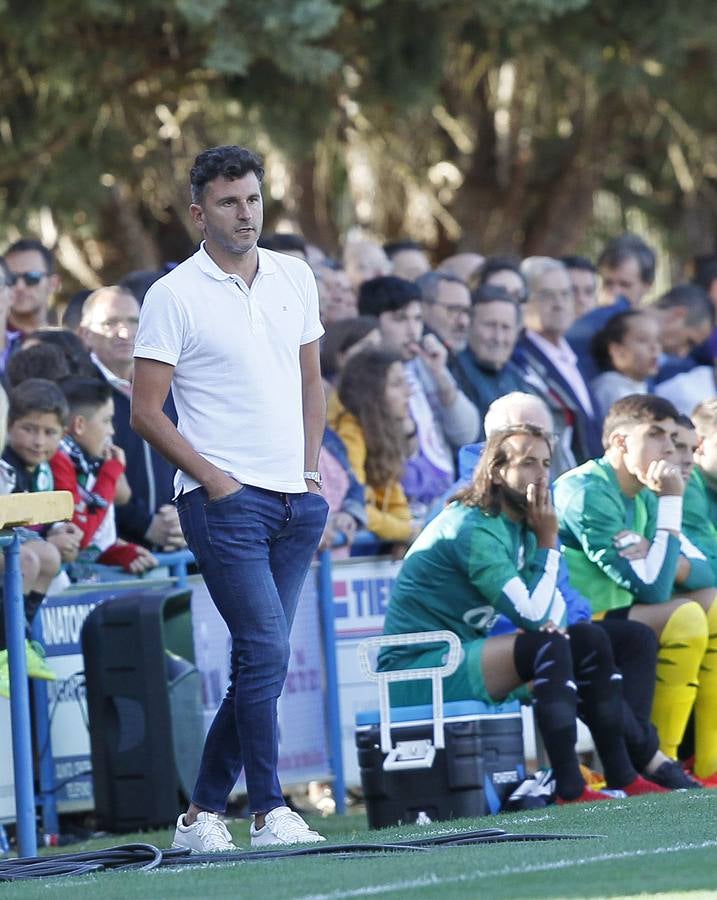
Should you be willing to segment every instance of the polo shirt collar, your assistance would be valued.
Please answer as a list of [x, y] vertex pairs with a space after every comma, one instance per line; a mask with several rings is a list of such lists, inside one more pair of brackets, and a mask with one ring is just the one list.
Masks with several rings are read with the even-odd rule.
[[[206, 250], [204, 241], [202, 241], [198, 250], [195, 255], [195, 259], [202, 272], [212, 278], [218, 281], [222, 281], [237, 277], [236, 273], [228, 273], [221, 269], [211, 257]], [[275, 274], [277, 270], [276, 265], [270, 254], [262, 248], [257, 248], [258, 252], [258, 268], [257, 275], [271, 275]]]

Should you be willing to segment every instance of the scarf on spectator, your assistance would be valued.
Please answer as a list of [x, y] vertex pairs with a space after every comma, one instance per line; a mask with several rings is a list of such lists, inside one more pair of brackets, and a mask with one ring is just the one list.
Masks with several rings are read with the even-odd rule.
[[15, 481], [12, 493], [52, 491], [54, 487], [54, 481], [51, 469], [48, 462], [39, 463], [34, 469], [29, 470], [24, 462], [20, 457], [10, 446], [6, 447], [2, 455], [4, 460], [15, 470]]
[[77, 476], [78, 490], [81, 499], [86, 505], [88, 511], [93, 512], [107, 508], [110, 504], [102, 497], [90, 491], [87, 486], [88, 482], [94, 484], [98, 472], [105, 460], [88, 456], [83, 449], [70, 434], [66, 434], [61, 440], [59, 449], [72, 461]]

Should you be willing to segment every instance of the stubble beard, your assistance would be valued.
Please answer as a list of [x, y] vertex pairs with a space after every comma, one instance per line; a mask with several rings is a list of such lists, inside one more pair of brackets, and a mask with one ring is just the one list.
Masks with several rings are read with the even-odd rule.
[[510, 509], [521, 517], [523, 517], [527, 514], [528, 506], [527, 496], [525, 492], [522, 492], [504, 483], [500, 486], [502, 500]]

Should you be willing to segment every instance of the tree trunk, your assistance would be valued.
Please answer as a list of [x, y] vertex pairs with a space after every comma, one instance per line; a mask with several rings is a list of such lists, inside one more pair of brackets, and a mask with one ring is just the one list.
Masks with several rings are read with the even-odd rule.
[[313, 155], [296, 164], [292, 171], [295, 191], [296, 211], [295, 216], [304, 237], [308, 242], [315, 244], [330, 256], [340, 256], [341, 239], [335, 222], [332, 217], [330, 199], [317, 189], [316, 167]]

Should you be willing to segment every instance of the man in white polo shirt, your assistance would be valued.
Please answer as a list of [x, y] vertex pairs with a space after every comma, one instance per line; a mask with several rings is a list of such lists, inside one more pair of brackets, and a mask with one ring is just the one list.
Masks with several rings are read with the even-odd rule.
[[[201, 766], [188, 811], [178, 819], [174, 845], [202, 852], [236, 849], [220, 816], [243, 766], [252, 813], [251, 840], [253, 846], [324, 840], [285, 806], [277, 775], [278, 741], [276, 703], [284, 684], [289, 658], [289, 634], [299, 593], [328, 515], [317, 468], [325, 416], [318, 346], [322, 333], [316, 285], [308, 264], [297, 258], [256, 248], [263, 221], [261, 159], [248, 149], [226, 145], [201, 152], [190, 173], [193, 221], [205, 238], [198, 252], [152, 285], [143, 303], [135, 346], [132, 427], [178, 468], [175, 480], [176, 502], [184, 535], [232, 639], [230, 684], [206, 739]], [[171, 386], [178, 416], [176, 428], [161, 409]]]

